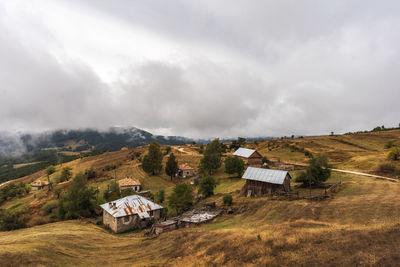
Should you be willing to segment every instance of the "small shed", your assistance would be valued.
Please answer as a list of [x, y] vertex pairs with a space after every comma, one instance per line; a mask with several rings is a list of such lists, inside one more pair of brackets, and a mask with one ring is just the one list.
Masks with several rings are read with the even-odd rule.
[[153, 224], [151, 231], [151, 233], [159, 234], [177, 229], [178, 228], [177, 224], [179, 223], [175, 220], [167, 220], [165, 221], [164, 221]]
[[122, 179], [118, 181], [118, 182], [120, 189], [120, 190], [131, 189], [137, 192], [141, 190], [141, 182], [137, 179], [131, 177], [127, 177], [127, 178]]
[[242, 179], [246, 179], [246, 183], [243, 188], [242, 191], [245, 196], [258, 196], [271, 195], [278, 192], [290, 192], [290, 184], [291, 176], [287, 171], [267, 169], [251, 167], [248, 167], [245, 173], [243, 174]]
[[236, 156], [237, 156], [242, 159], [247, 166], [258, 166], [256, 167], [262, 166], [262, 156], [256, 150], [244, 148], [239, 148], [239, 149], [235, 151], [233, 155]]
[[186, 163], [182, 164], [181, 163], [178, 167], [178, 177], [185, 178], [190, 177], [195, 175], [195, 169]]
[[133, 229], [142, 228], [146, 227], [146, 226], [152, 218], [156, 220], [161, 217], [161, 210], [163, 207], [151, 201], [146, 198], [139, 195], [132, 195], [117, 200], [100, 205], [103, 210], [103, 224], [110, 229], [116, 233], [118, 233]]
[[39, 190], [49, 186], [49, 182], [48, 181], [44, 181], [38, 180], [34, 182], [31, 185], [31, 189], [34, 190]]

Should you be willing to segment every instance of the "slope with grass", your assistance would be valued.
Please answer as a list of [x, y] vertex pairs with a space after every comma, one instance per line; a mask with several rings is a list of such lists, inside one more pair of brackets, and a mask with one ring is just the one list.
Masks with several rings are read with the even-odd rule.
[[[331, 163], [335, 168], [370, 173], [377, 173], [380, 165], [386, 163], [391, 163], [400, 166], [398, 162], [388, 161], [387, 156], [389, 149], [385, 147], [391, 140], [395, 145], [400, 146], [400, 129], [386, 131], [361, 133], [341, 135], [308, 137], [303, 138], [270, 140], [261, 142], [256, 147], [254, 144], [249, 146], [257, 149], [261, 154], [272, 160], [279, 160], [284, 162], [306, 164], [308, 159], [305, 155], [307, 151], [313, 154], [322, 153], [327, 153]], [[389, 175], [396, 176], [396, 174], [387, 174]]]
[[[197, 227], [181, 229], [154, 237], [146, 237], [139, 231], [118, 235], [110, 233], [100, 227], [81, 221], [58, 222], [10, 232], [0, 232], [0, 260], [3, 266], [26, 265], [53, 265], [82, 266], [102, 264], [124, 266], [151, 266], [170, 265], [203, 266], [218, 265], [235, 266], [239, 265], [258, 266], [262, 265], [311, 266], [387, 265], [394, 265], [400, 260], [398, 243], [400, 239], [400, 203], [396, 200], [400, 190], [400, 185], [384, 181], [365, 179], [352, 175], [343, 175], [335, 174], [329, 182], [340, 180], [344, 181], [344, 187], [332, 199], [322, 202], [309, 202], [305, 200], [285, 201], [270, 200], [269, 198], [241, 198], [234, 194], [234, 207], [246, 205], [248, 209], [242, 214], [224, 215], [207, 224]], [[214, 196], [217, 201], [222, 201], [220, 197]], [[231, 191], [227, 188], [224, 192]]]

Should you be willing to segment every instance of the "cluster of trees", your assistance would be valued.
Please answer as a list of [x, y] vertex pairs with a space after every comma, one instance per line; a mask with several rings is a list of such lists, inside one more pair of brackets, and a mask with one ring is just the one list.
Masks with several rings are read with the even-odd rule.
[[0, 209], [0, 230], [5, 231], [13, 230], [26, 227], [26, 224], [29, 219], [29, 215], [26, 215], [25, 211], [14, 211], [4, 210]]
[[2, 188], [1, 187], [0, 194], [0, 204], [5, 201], [9, 199], [11, 199], [17, 196], [22, 196], [27, 194], [30, 192], [31, 188], [29, 185], [24, 183], [25, 182], [21, 182], [17, 184], [15, 183], [10, 183]]
[[326, 154], [319, 154], [309, 160], [309, 166], [297, 177], [296, 181], [299, 182], [303, 183], [304, 186], [314, 185], [318, 185], [324, 182], [330, 177], [331, 173], [330, 167], [331, 167], [328, 162], [328, 158]]
[[97, 204], [97, 196], [98, 190], [92, 187], [87, 184], [87, 176], [82, 173], [78, 173], [71, 181], [68, 185], [67, 189], [63, 197], [59, 200], [58, 207], [58, 214], [60, 218], [65, 219], [72, 219], [80, 217], [90, 217], [96, 214]]
[[233, 140], [229, 148], [234, 150], [236, 150], [241, 147], [245, 145], [246, 139], [241, 137], [237, 137], [239, 138], [237, 140]]

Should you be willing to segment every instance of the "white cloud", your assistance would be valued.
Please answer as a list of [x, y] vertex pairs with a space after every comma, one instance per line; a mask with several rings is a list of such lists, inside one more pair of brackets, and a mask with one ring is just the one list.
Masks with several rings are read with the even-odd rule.
[[239, 1], [234, 4], [224, 1], [172, 1], [167, 3], [156, 1], [72, 1], [41, 1], [8, 1], [0, 4], [0, 130], [31, 130], [86, 127], [135, 126], [159, 133], [196, 137], [259, 136], [340, 132], [371, 128], [376, 125], [397, 125], [400, 120], [398, 116], [400, 109], [397, 70], [399, 66], [400, 22], [395, 11], [399, 4], [395, 0], [376, 4], [372, 1], [300, 1], [295, 3], [291, 1]]

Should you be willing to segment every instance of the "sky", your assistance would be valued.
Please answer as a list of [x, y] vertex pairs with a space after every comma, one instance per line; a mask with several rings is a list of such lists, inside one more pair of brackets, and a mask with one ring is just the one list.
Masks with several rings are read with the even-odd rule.
[[106, 129], [111, 126], [136, 127], [158, 134], [203, 138], [244, 136], [248, 137], [328, 134], [371, 129], [378, 125], [399, 126], [400, 119], [400, 1], [337, 0], [262, 1], [176, 0], [165, 1], [107, 0], [0, 0], [0, 131], [15, 132], [38, 132], [47, 130], [89, 128]]

